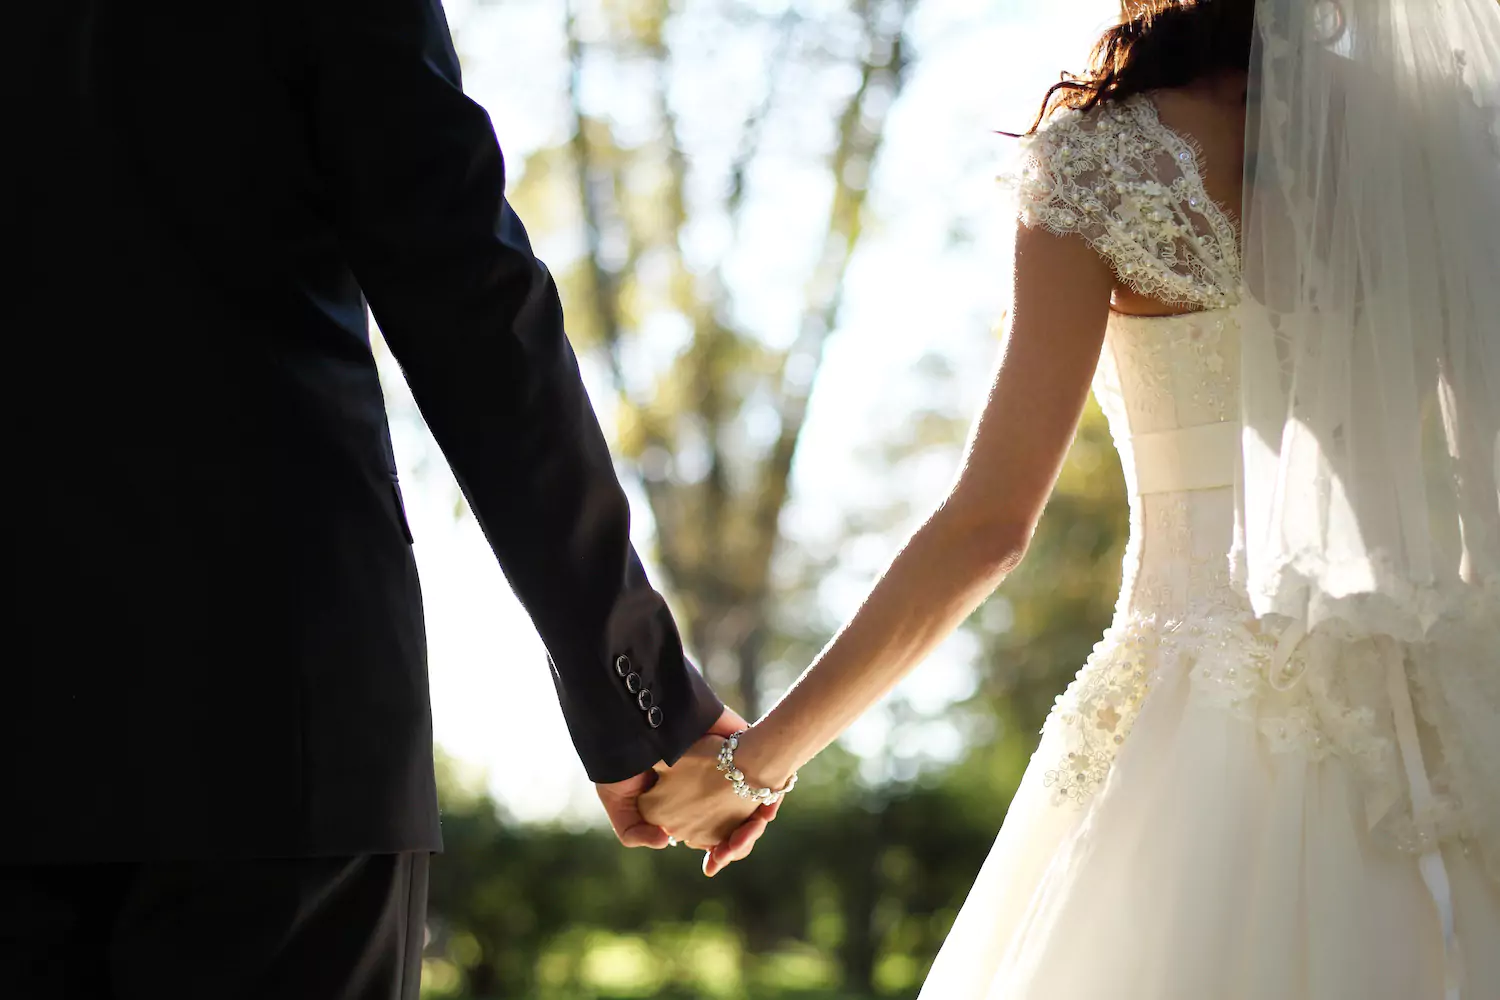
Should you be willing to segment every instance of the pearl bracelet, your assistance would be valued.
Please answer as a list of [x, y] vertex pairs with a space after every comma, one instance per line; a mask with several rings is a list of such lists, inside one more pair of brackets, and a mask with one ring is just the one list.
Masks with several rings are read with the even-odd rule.
[[738, 746], [739, 738], [748, 730], [742, 730], [725, 739], [718, 756], [717, 769], [733, 784], [735, 795], [763, 804], [772, 804], [791, 791], [796, 783], [798, 775], [794, 772], [783, 788], [776, 790], [764, 787], [755, 789], [747, 784], [743, 772], [735, 766], [734, 753]]

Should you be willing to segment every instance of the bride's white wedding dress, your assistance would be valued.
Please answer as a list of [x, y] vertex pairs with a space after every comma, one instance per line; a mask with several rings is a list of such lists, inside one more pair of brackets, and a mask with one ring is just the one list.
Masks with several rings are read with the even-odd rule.
[[[1161, 124], [1148, 98], [1058, 116], [1035, 138], [1018, 187], [1023, 221], [1063, 233], [1082, 233], [1132, 287], [1159, 300], [1189, 303], [1200, 311], [1168, 318], [1112, 317], [1094, 386], [1121, 454], [1130, 495], [1131, 537], [1115, 622], [1053, 711], [1008, 816], [921, 994], [929, 1000], [1444, 1000], [1446, 974], [1462, 970], [1464, 999], [1500, 997], [1500, 886], [1459, 835], [1440, 842], [1460, 951], [1446, 960], [1439, 905], [1420, 872], [1417, 828], [1404, 775], [1425, 742], [1421, 681], [1374, 642], [1349, 644], [1335, 674], [1325, 656], [1311, 662], [1297, 641], [1259, 623], [1231, 581], [1229, 566], [1240, 452], [1237, 398], [1240, 330], [1253, 301], [1242, 301], [1236, 232], [1205, 192], [1194, 147]], [[1429, 758], [1437, 793], [1418, 810], [1441, 814], [1441, 767]]]

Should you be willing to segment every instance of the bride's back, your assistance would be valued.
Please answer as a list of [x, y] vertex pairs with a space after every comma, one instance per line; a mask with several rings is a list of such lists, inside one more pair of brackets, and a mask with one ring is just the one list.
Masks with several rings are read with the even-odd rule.
[[[1243, 73], [1227, 73], [1189, 86], [1152, 91], [1147, 95], [1155, 107], [1162, 125], [1195, 147], [1202, 186], [1209, 197], [1238, 228], [1243, 191], [1246, 107], [1244, 96], [1247, 76]], [[1181, 303], [1166, 302], [1143, 294], [1121, 281], [1115, 286], [1111, 305], [1115, 312], [1140, 316], [1175, 315], [1195, 308]]]

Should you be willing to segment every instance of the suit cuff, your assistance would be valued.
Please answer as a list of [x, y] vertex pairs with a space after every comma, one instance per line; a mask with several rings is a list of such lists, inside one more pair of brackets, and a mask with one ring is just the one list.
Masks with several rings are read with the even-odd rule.
[[[621, 741], [617, 730], [611, 733], [596, 731], [605, 741], [596, 742], [589, 737], [596, 734], [575, 727], [572, 731], [573, 742], [590, 780], [596, 783], [608, 783], [625, 780], [650, 770], [658, 763], [673, 764], [718, 721], [725, 707], [692, 663], [683, 662], [679, 668], [681, 679], [662, 694], [656, 693], [663, 685], [646, 685], [629, 653], [619, 653], [611, 665], [613, 680], [631, 702], [630, 708], [640, 717], [632, 722], [640, 728], [637, 736]], [[645, 691], [651, 692], [643, 709], [640, 694]], [[631, 691], [639, 683], [640, 691]]]

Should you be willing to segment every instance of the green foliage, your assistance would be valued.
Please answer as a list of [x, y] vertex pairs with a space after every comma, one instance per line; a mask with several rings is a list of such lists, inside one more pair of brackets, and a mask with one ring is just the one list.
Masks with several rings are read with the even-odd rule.
[[[780, 996], [809, 996], [851, 985], [894, 997], [913, 994], [993, 836], [997, 807], [976, 818], [967, 790], [940, 783], [857, 794], [809, 775], [823, 792], [788, 808], [751, 863], [733, 866], [710, 883], [701, 877], [698, 855], [683, 850], [626, 852], [605, 831], [510, 825], [487, 797], [465, 797], [445, 787], [443, 822], [446, 850], [433, 866], [431, 885], [432, 936], [428, 949], [428, 992], [431, 997]], [[839, 766], [817, 761], [813, 770]]]

